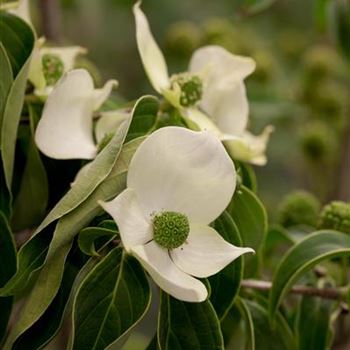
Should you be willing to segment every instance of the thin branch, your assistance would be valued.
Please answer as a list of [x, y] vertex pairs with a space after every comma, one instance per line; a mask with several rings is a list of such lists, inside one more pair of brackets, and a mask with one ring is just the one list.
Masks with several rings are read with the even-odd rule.
[[[340, 300], [344, 299], [344, 293], [342, 290], [335, 288], [322, 288], [312, 287], [301, 285], [296, 285], [291, 288], [289, 292], [293, 294], [322, 297], [320, 298], [335, 300]], [[241, 281], [241, 287], [246, 288], [262, 290], [269, 291], [272, 287], [272, 283], [268, 281], [256, 280], [250, 279]]]
[[60, 23], [61, 25], [60, 6], [58, 0], [40, 0], [39, 4], [41, 13], [43, 33], [46, 38], [51, 41], [60, 42]]

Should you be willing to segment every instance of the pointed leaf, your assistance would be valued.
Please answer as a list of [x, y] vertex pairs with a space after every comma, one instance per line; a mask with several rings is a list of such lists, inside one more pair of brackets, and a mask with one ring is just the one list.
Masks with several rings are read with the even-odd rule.
[[95, 241], [102, 238], [107, 239], [111, 239], [112, 237], [117, 235], [118, 233], [117, 231], [99, 227], [87, 227], [80, 232], [78, 238], [78, 243], [80, 250], [84, 253], [88, 255], [94, 256], [98, 256], [99, 255], [96, 250], [95, 245]]
[[6, 185], [9, 193], [11, 190], [17, 130], [19, 122], [24, 99], [26, 85], [30, 62], [31, 54], [34, 48], [35, 37], [31, 27], [18, 17], [9, 14], [4, 12], [0, 12], [0, 40], [7, 53], [12, 69], [14, 80], [12, 85], [8, 93], [5, 106], [3, 110], [0, 138], [0, 146], [3, 165], [3, 169]]
[[259, 264], [260, 253], [267, 229], [267, 217], [265, 209], [258, 197], [250, 190], [244, 186], [240, 186], [236, 191], [230, 204], [227, 209], [228, 212], [232, 217], [239, 230], [241, 237], [244, 246], [253, 248], [256, 252], [256, 255], [249, 254], [244, 256], [245, 267], [244, 276], [247, 277], [251, 277], [255, 275]]
[[[238, 292], [243, 273], [243, 259], [240, 257], [231, 263], [218, 273], [208, 279], [211, 286], [211, 293], [210, 300], [216, 312], [219, 319], [222, 320], [234, 302], [234, 300]], [[238, 229], [230, 215], [225, 211], [214, 223], [214, 227], [223, 238], [230, 243], [237, 246], [241, 246], [241, 241]]]
[[72, 349], [81, 349], [102, 350], [114, 343], [141, 319], [147, 310], [150, 304], [151, 291], [145, 274], [139, 263], [133, 258], [124, 254], [122, 248], [117, 247], [112, 250], [88, 275], [79, 289], [76, 299], [74, 311], [74, 317], [75, 331], [73, 345]]
[[39, 224], [42, 219], [43, 219], [48, 201], [48, 182], [46, 172], [38, 150], [34, 141], [34, 133], [41, 109], [33, 105], [28, 105], [31, 134], [28, 149], [26, 164], [23, 173], [19, 192], [14, 202], [12, 226], [15, 231], [19, 231], [29, 227], [33, 227]]
[[209, 300], [199, 303], [189, 303], [178, 300], [161, 291], [161, 296], [158, 323], [158, 341], [159, 349], [164, 350], [180, 350], [184, 349], [199, 350], [216, 350], [224, 349], [223, 339], [218, 318], [212, 305]]
[[350, 255], [350, 236], [344, 233], [328, 230], [316, 232], [306, 237], [289, 250], [279, 265], [273, 279], [273, 283], [270, 295], [269, 315], [271, 320], [274, 320], [277, 309], [284, 296], [292, 286], [304, 273], [322, 260], [345, 255]]
[[[11, 277], [15, 273], [16, 269], [16, 250], [11, 231], [5, 216], [0, 210], [0, 245], [1, 249], [0, 260], [0, 286], [3, 286]], [[6, 331], [8, 322], [12, 307], [13, 297], [0, 297], [0, 308], [1, 312], [0, 323], [0, 342]]]

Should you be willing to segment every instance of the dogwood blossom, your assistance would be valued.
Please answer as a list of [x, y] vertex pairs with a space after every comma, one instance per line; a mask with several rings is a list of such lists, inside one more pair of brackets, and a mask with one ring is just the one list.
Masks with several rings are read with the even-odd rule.
[[213, 275], [244, 253], [253, 252], [251, 248], [237, 247], [227, 242], [209, 225], [222, 213], [229, 203], [235, 190], [236, 176], [234, 165], [219, 140], [209, 132], [198, 132], [178, 127], [165, 127], [151, 134], [138, 148], [131, 161], [127, 176], [127, 188], [111, 202], [100, 202], [101, 206], [112, 216], [118, 225], [123, 245], [126, 251], [136, 257], [154, 280], [162, 289], [174, 297], [184, 301], [197, 302], [205, 300], [208, 294], [204, 284], [194, 277], [204, 278]]
[[34, 93], [38, 96], [45, 98], [50, 94], [54, 86], [63, 75], [74, 68], [76, 57], [87, 52], [85, 48], [78, 46], [56, 47], [44, 47], [43, 45], [45, 40], [42, 38], [37, 40], [32, 55], [28, 78], [35, 88]]
[[[59, 159], [93, 159], [96, 155], [98, 151], [98, 143], [102, 141], [106, 130], [111, 131], [116, 129], [116, 125], [111, 129], [111, 121], [109, 121], [112, 111], [106, 114], [107, 121], [100, 121], [101, 125], [97, 129], [99, 130], [94, 138], [93, 127], [93, 112], [99, 109], [108, 97], [113, 87], [117, 85], [117, 80], [108, 80], [103, 87], [95, 90], [92, 78], [86, 69], [76, 69], [68, 72], [59, 80], [48, 97], [44, 106], [43, 112], [35, 133], [35, 141], [40, 151], [49, 157]], [[122, 118], [114, 118], [114, 123], [120, 124]]]
[[218, 46], [205, 46], [195, 51], [191, 59], [188, 72], [173, 75], [169, 76], [165, 59], [152, 34], [146, 17], [140, 8], [140, 1], [133, 8], [136, 24], [136, 35], [138, 48], [145, 71], [154, 89], [161, 94], [175, 107], [179, 109], [191, 127], [212, 132], [224, 143], [230, 153], [234, 158], [255, 164], [262, 165], [266, 163], [265, 150], [272, 129], [269, 125], [260, 136], [255, 136], [247, 131], [249, 108], [244, 83], [244, 79], [255, 70], [255, 62], [250, 58], [231, 54], [223, 48]]

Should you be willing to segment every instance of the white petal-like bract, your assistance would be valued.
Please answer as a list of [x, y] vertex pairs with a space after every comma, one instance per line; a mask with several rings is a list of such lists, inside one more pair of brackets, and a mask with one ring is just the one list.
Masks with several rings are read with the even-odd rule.
[[235, 189], [236, 177], [234, 166], [219, 139], [208, 132], [197, 132], [178, 127], [168, 127], [157, 130], [139, 146], [132, 159], [129, 168], [127, 180], [127, 186], [135, 190], [145, 214], [163, 211], [175, 211], [187, 215], [190, 221], [199, 224], [208, 224], [217, 218], [223, 211], [229, 203]]
[[[92, 126], [93, 111], [95, 110], [95, 91], [92, 78], [86, 70], [82, 69], [76, 69], [65, 74], [57, 83], [50, 94], [45, 104], [41, 119], [38, 124], [35, 135], [35, 140], [38, 147], [44, 154], [52, 158], [61, 159], [93, 159], [97, 153], [97, 148], [94, 141]], [[106, 94], [103, 95], [106, 99]]]
[[172, 261], [167, 250], [159, 246], [153, 241], [145, 245], [136, 246], [131, 249], [133, 255], [138, 259], [154, 280], [165, 292], [178, 299], [189, 302], [199, 302], [204, 301], [207, 297], [207, 290], [203, 283], [180, 270]]
[[151, 227], [151, 217], [145, 217], [139, 206], [137, 199], [137, 195], [133, 189], [126, 189], [112, 201], [106, 202], [100, 202], [100, 204], [113, 218], [117, 224], [119, 229], [123, 245], [128, 252], [134, 246], [145, 244], [153, 238], [153, 233]]
[[168, 89], [170, 84], [167, 66], [164, 57], [151, 32], [148, 21], [146, 17], [140, 8], [140, 1], [134, 5], [133, 9], [136, 25], [136, 37], [138, 49], [145, 71], [152, 85], [157, 92], [161, 93], [163, 89]]
[[191, 226], [189, 237], [183, 245], [171, 251], [170, 255], [175, 264], [183, 271], [193, 276], [202, 278], [210, 276], [218, 272], [231, 262], [243, 254], [248, 253], [252, 253], [255, 251], [250, 248], [243, 248], [234, 246], [226, 241], [212, 228], [208, 226]]

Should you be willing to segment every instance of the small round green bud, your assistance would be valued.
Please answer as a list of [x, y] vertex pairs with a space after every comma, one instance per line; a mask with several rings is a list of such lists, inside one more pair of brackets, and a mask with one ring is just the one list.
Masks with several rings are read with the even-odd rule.
[[339, 201], [333, 201], [324, 207], [320, 215], [318, 227], [321, 229], [332, 229], [350, 234], [350, 203]]
[[47, 85], [51, 86], [53, 85], [60, 79], [64, 72], [64, 64], [60, 57], [58, 55], [52, 54], [44, 54], [42, 57], [42, 63], [44, 76], [46, 81]]
[[113, 138], [114, 134], [115, 133], [111, 132], [105, 134], [102, 139], [99, 143], [97, 147], [97, 150], [99, 154], [108, 144], [111, 140]]
[[307, 45], [307, 41], [304, 34], [299, 30], [289, 29], [285, 29], [287, 30], [283, 30], [278, 34], [277, 41], [278, 46], [279, 46], [284, 54], [289, 58], [293, 59], [300, 55], [302, 51], [303, 52]]
[[180, 88], [181, 92], [180, 99], [180, 104], [185, 107], [193, 106], [201, 99], [203, 92], [203, 85], [202, 80], [198, 76], [187, 73], [183, 73], [172, 76], [171, 81], [172, 88], [176, 83]]
[[318, 214], [320, 209], [320, 204], [318, 200], [315, 196], [308, 192], [304, 191], [295, 191], [286, 196], [282, 202], [279, 209], [279, 221], [284, 227], [288, 227], [297, 225], [301, 225], [316, 226]]
[[156, 243], [165, 248], [170, 249], [174, 249], [182, 245], [186, 240], [189, 234], [190, 228], [188, 219], [186, 215], [176, 212], [169, 211], [165, 211], [155, 215], [153, 221], [153, 225], [154, 239]]
[[304, 154], [309, 160], [314, 161], [322, 161], [330, 158], [334, 152], [335, 146], [335, 136], [326, 124], [321, 122], [313, 122], [308, 125], [302, 130], [300, 138], [300, 142], [301, 148]]

